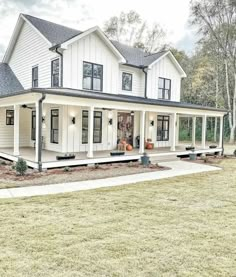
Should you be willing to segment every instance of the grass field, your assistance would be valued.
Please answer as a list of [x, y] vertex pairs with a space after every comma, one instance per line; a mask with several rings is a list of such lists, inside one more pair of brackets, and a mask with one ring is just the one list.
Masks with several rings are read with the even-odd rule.
[[236, 159], [226, 159], [221, 162], [222, 171], [181, 177], [113, 188], [87, 191], [62, 195], [0, 201], [0, 276], [6, 277], [51, 276], [59, 277], [84, 276], [210, 276], [236, 276]]

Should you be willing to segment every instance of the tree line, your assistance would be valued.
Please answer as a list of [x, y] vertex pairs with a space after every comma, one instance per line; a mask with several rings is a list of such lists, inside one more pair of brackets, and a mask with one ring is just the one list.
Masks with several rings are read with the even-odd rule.
[[[231, 143], [235, 142], [236, 128], [236, 0], [192, 0], [190, 4], [191, 14], [190, 13], [189, 24], [197, 28], [199, 39], [194, 50], [194, 54], [188, 55], [185, 51], [174, 48], [171, 44], [166, 42], [166, 34], [162, 27], [157, 23], [150, 26], [147, 22], [143, 20], [139, 14], [135, 11], [123, 12], [118, 16], [114, 16], [105, 22], [104, 31], [109, 38], [134, 47], [140, 48], [149, 53], [170, 49], [187, 74], [187, 78], [183, 79], [181, 101], [186, 102], [226, 109], [229, 111], [225, 128], [225, 134]], [[218, 121], [214, 120], [215, 130], [217, 130]]]

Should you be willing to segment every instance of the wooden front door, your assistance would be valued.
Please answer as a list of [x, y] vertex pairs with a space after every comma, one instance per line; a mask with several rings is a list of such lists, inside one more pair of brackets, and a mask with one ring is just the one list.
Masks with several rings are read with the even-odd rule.
[[134, 116], [129, 113], [122, 112], [118, 112], [118, 127], [117, 125], [118, 133], [117, 131], [118, 140], [120, 140], [125, 139], [127, 143], [133, 145], [133, 139], [134, 121]]

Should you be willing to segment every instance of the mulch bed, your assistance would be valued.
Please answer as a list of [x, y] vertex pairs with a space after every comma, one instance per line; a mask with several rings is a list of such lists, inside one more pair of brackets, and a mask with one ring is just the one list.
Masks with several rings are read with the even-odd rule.
[[171, 168], [160, 166], [157, 164], [151, 164], [147, 167], [145, 167], [138, 162], [121, 163], [107, 164], [91, 166], [83, 166], [60, 168], [54, 169], [50, 169], [41, 173], [37, 171], [32, 169], [28, 169], [26, 174], [22, 176], [17, 175], [15, 170], [16, 169], [12, 168], [13, 163], [0, 160], [0, 188], [15, 187], [50, 184], [90, 180], [121, 176], [129, 175], [148, 172], [167, 170]]

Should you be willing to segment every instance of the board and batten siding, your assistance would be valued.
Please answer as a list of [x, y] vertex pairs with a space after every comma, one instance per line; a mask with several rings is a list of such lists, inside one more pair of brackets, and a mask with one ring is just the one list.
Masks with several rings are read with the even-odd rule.
[[37, 32], [29, 23], [25, 22], [23, 25], [18, 38], [15, 46], [9, 61], [10, 66], [24, 88], [25, 89], [32, 88], [32, 67], [38, 66], [39, 81], [38, 86], [41, 87], [51, 87], [51, 61], [59, 56], [49, 50], [49, 45]]
[[159, 77], [164, 78], [171, 79], [171, 97], [170, 101], [180, 101], [180, 92], [181, 80], [181, 76], [179, 72], [173, 63], [168, 56], [163, 57], [161, 60], [154, 64], [148, 72], [148, 87], [147, 92], [148, 98], [157, 99], [158, 97], [158, 81]]
[[[136, 68], [123, 65], [120, 65], [119, 76], [119, 93], [122, 94], [132, 96], [144, 97], [144, 84], [145, 86], [144, 74], [141, 69]], [[132, 91], [130, 91], [122, 90], [122, 76], [123, 72], [127, 73], [132, 74]]]
[[64, 67], [64, 80], [63, 78], [64, 86], [67, 87], [77, 89], [83, 89], [83, 63], [84, 61], [103, 65], [103, 92], [117, 94], [118, 90], [118, 86], [119, 66], [118, 61], [116, 57], [112, 52], [99, 37], [97, 34], [93, 33], [73, 43], [65, 50], [63, 54], [64, 60], [63, 59]]

